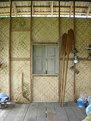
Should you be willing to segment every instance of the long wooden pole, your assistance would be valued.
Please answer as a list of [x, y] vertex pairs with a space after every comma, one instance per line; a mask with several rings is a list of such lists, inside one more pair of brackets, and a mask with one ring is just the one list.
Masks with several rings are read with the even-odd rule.
[[[75, 36], [76, 38], [75, 34], [76, 34], [75, 24], [76, 26], [75, 21], [75, 0], [73, 2], [73, 23], [74, 35], [74, 49], [76, 45], [76, 39]], [[76, 99], [76, 74], [74, 70], [74, 102]], [[76, 68], [76, 64], [74, 62], [74, 68]], [[76, 54], [73, 55], [76, 56]]]
[[10, 15], [9, 28], [9, 96], [11, 101], [11, 56], [12, 52], [11, 54], [12, 49], [11, 48], [12, 34], [12, 0], [10, 0]]
[[33, 82], [32, 77], [32, 0], [31, 1], [31, 13], [30, 17], [31, 15], [30, 20], [30, 90], [31, 92], [30, 99], [31, 97], [30, 102], [34, 101], [33, 100], [33, 84], [32, 80]]
[[59, 94], [58, 93], [59, 99], [59, 103], [60, 101], [60, 89], [61, 91], [60, 86], [61, 86], [60, 79], [61, 81], [60, 72], [60, 0], [59, 1], [59, 15], [58, 22], [59, 26], [58, 24], [59, 37], [59, 81], [58, 85], [59, 89], [58, 92]]

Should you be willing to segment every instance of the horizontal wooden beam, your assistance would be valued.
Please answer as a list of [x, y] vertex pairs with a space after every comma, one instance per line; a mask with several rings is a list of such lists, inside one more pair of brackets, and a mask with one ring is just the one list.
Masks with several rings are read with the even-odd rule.
[[[51, 15], [51, 12], [45, 12], [47, 11], [43, 12], [34, 12], [33, 16], [34, 15]], [[17, 15], [30, 15], [30, 12], [18, 12]], [[69, 15], [69, 12], [61, 12], [60, 10], [60, 15]], [[0, 13], [0, 16], [9, 16], [9, 13]], [[77, 12], [76, 15], [80, 15], [84, 14], [83, 15], [87, 13], [82, 12], [84, 13], [80, 12], [82, 13]], [[57, 15], [58, 15], [58, 12], [55, 12], [52, 14]], [[12, 13], [13, 17], [15, 14], [16, 13]], [[91, 13], [88, 14], [91, 15]]]
[[[51, 11], [50, 6], [34, 6], [32, 7], [36, 10], [37, 9], [47, 9]], [[21, 10], [25, 9], [30, 10], [31, 7], [29, 6], [17, 6], [16, 8], [20, 10]], [[75, 6], [76, 10], [83, 9], [88, 9], [88, 6]], [[60, 5], [60, 10], [63, 9], [68, 9], [69, 11], [70, 6], [61, 6]], [[7, 6], [5, 7], [0, 7], [0, 10], [9, 10], [9, 7]], [[57, 6], [53, 6], [53, 9], [58, 9], [59, 7]], [[13, 8], [12, 7], [12, 9], [13, 9]]]
[[42, 74], [44, 75], [40, 74], [42, 75], [38, 74], [32, 74], [33, 77], [58, 77], [58, 75], [50, 75], [44, 74], [46, 75]]
[[[60, 1], [58, 0], [31, 0], [34, 1]], [[79, 2], [81, 1], [84, 2], [91, 2], [91, 0], [74, 0]], [[30, 0], [11, 0], [14, 1], [32, 1]], [[1, 0], [0, 1], [1, 2], [9, 2], [9, 0], [3, 0], [5, 1]], [[65, 1], [63, 2], [68, 1], [74, 1], [72, 0], [59, 0], [61, 1]]]
[[49, 45], [54, 44], [58, 44], [58, 42], [32, 42], [32, 45], [36, 45], [43, 44], [51, 44]]

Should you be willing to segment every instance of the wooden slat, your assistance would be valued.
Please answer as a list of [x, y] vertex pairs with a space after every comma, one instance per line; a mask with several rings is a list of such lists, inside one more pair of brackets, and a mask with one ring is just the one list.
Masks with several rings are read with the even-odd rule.
[[68, 118], [68, 121], [79, 121], [81, 120], [77, 119], [77, 117], [73, 111], [70, 107], [64, 107], [65, 110]]
[[1, 110], [0, 111], [0, 121], [82, 121], [86, 116], [86, 114], [82, 112], [86, 110], [84, 108], [83, 111], [73, 103], [69, 103], [62, 108], [61, 106], [60, 108], [60, 103], [55, 102], [45, 103], [38, 102], [34, 102], [30, 104], [16, 104], [15, 107], [8, 107], [7, 109]]
[[36, 77], [58, 77], [58, 75], [44, 75], [34, 74], [31, 76]]
[[9, 29], [9, 96], [11, 101], [11, 74], [12, 76], [11, 71], [11, 57], [12, 51], [11, 47], [12, 35], [12, 0], [10, 0], [10, 16]]
[[46, 103], [40, 102], [42, 103], [38, 103], [38, 108], [37, 117], [37, 121], [46, 121], [46, 112], [45, 114], [46, 110]]
[[26, 115], [23, 121], [37, 121], [37, 117], [38, 109], [38, 103], [31, 103], [28, 110]]
[[66, 113], [64, 109], [64, 107], [60, 107], [60, 104], [59, 103], [55, 103], [55, 109], [56, 115], [55, 119], [57, 119], [54, 121], [69, 121]]
[[56, 44], [58, 44], [58, 42], [32, 42], [32, 45], [44, 45], [42, 44], [46, 45], [44, 44], [51, 44], [49, 45], [53, 44], [51, 45]]

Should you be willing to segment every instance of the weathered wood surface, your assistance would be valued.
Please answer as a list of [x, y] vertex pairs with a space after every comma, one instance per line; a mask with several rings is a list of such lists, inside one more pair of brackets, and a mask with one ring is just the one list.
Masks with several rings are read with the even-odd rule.
[[69, 103], [64, 106], [65, 107], [60, 107], [60, 103], [52, 102], [54, 103], [47, 103], [49, 102], [45, 103], [41, 102], [42, 103], [38, 102], [39, 103], [33, 102], [35, 103], [27, 104], [16, 104], [15, 107], [9, 107], [5, 109], [0, 109], [0, 121], [81, 121], [86, 117], [85, 110], [84, 108], [80, 108], [75, 105], [77, 104]]

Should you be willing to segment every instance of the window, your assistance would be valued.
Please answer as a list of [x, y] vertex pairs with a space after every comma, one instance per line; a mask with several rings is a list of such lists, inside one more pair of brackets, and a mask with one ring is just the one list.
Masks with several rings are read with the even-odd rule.
[[50, 74], [55, 75], [53, 74], [58, 74], [58, 47], [55, 45], [51, 46], [53, 45], [34, 45], [33, 48], [33, 74]]

